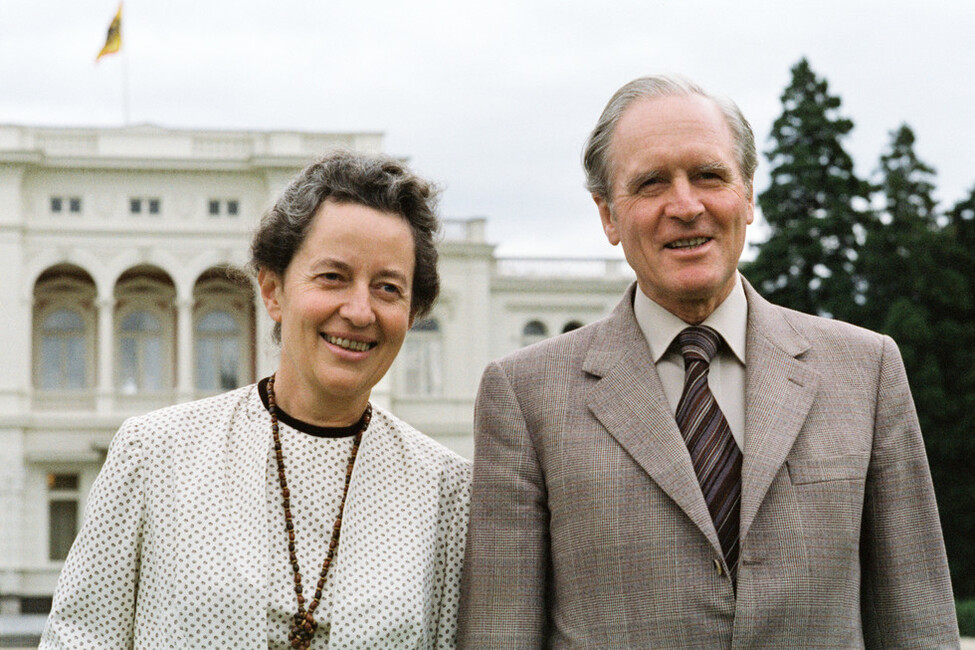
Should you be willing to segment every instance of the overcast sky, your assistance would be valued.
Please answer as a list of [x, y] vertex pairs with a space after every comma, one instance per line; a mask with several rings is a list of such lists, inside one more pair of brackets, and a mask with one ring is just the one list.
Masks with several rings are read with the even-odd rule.
[[[905, 121], [916, 131], [918, 155], [938, 170], [938, 200], [949, 207], [975, 186], [975, 2], [971, 0], [768, 0], [639, 0], [587, 2], [568, 0], [407, 1], [403, 0], [126, 0], [123, 19], [124, 53], [93, 62], [118, 3], [114, 0], [0, 0], [0, 122], [63, 126], [117, 126], [123, 124], [122, 70], [128, 68], [131, 123], [150, 123], [166, 127], [383, 131], [387, 153], [408, 157], [414, 167], [446, 188], [441, 205], [444, 217], [488, 217], [488, 237], [504, 255], [619, 256], [604, 240], [595, 208], [584, 189], [579, 160], [581, 145], [609, 96], [624, 82], [647, 73], [677, 72], [737, 101], [751, 122], [763, 151], [792, 67], [803, 55], [843, 101], [842, 113], [856, 123], [846, 144], [862, 176], [871, 175], [892, 131]], [[764, 157], [755, 184], [759, 192], [768, 184]]]

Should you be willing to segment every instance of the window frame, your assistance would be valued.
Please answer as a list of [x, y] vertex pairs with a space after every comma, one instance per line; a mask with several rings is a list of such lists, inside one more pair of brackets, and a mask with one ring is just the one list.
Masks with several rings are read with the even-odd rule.
[[[249, 376], [244, 369], [246, 365], [248, 324], [239, 312], [221, 300], [207, 302], [204, 308], [195, 311], [193, 321], [193, 386], [195, 391], [208, 394], [231, 390], [247, 384]], [[232, 340], [236, 351], [235, 368], [235, 386], [225, 386], [221, 380], [223, 374], [218, 371], [218, 386], [202, 386], [201, 381], [200, 365], [201, 361], [201, 344], [205, 341], [217, 341], [217, 359], [222, 359], [222, 344]], [[234, 323], [235, 329], [232, 333], [220, 332], [201, 332], [201, 323], [214, 314], [226, 315]]]
[[444, 332], [441, 319], [435, 316], [431, 316], [415, 323], [408, 332], [400, 353], [401, 361], [400, 380], [398, 390], [399, 395], [406, 398], [432, 398], [444, 396]]
[[[75, 471], [63, 471], [51, 469], [45, 473], [46, 488], [45, 497], [47, 518], [46, 519], [47, 544], [46, 559], [50, 562], [62, 562], [66, 559], [72, 544], [80, 529], [83, 517], [82, 506], [83, 501], [81, 472]], [[73, 531], [66, 535], [55, 535], [55, 504], [68, 504], [74, 507], [61, 511], [71, 514], [69, 527]], [[60, 487], [55, 485], [57, 477], [73, 479], [74, 486]]]
[[[117, 311], [114, 331], [115, 360], [114, 367], [115, 378], [114, 387], [121, 395], [150, 395], [163, 393], [173, 388], [172, 365], [172, 354], [173, 346], [172, 327], [168, 326], [167, 317], [163, 310], [142, 302], [135, 302]], [[155, 320], [158, 326], [158, 335], [146, 334], [150, 330], [140, 330], [131, 335], [122, 330], [126, 320], [134, 314], [144, 314]], [[126, 340], [134, 340], [135, 383], [131, 390], [125, 383], [127, 377], [123, 376], [124, 366], [124, 348]], [[153, 353], [149, 349], [153, 340], [158, 340], [158, 386], [150, 389], [146, 384], [149, 376], [145, 370], [154, 364], [147, 361], [147, 356]]]
[[237, 350], [237, 386], [243, 386], [256, 381], [257, 357], [256, 330], [257, 326], [256, 293], [254, 283], [244, 275], [227, 272], [220, 268], [212, 268], [200, 275], [193, 291], [192, 340], [191, 352], [192, 376], [192, 386], [197, 396], [201, 397], [221, 392], [226, 389], [201, 387], [198, 370], [200, 322], [213, 312], [225, 312], [233, 318], [238, 327]]
[[142, 216], [156, 217], [160, 215], [162, 211], [161, 207], [162, 199], [158, 196], [151, 196], [146, 195], [142, 196], [128, 196], [129, 207], [128, 214], [132, 217], [144, 217]]
[[[35, 282], [33, 294], [34, 307], [31, 311], [31, 388], [37, 393], [47, 395], [66, 395], [79, 396], [93, 391], [96, 381], [97, 329], [96, 289], [90, 275], [86, 280], [76, 276], [55, 276], [45, 280], [42, 273]], [[44, 322], [59, 310], [67, 310], [80, 317], [83, 325], [83, 385], [79, 388], [65, 388], [66, 382], [61, 382], [61, 388], [45, 388], [43, 383], [45, 358], [43, 349], [45, 338]]]
[[[544, 340], [550, 337], [548, 325], [544, 321], [534, 318], [523, 324], [520, 330], [520, 336], [521, 346], [524, 347]], [[539, 331], [529, 331], [530, 329], [535, 330]]]

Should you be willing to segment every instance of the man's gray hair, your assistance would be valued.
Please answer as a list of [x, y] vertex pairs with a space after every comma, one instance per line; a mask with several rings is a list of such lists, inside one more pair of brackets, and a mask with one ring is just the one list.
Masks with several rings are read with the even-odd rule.
[[698, 95], [713, 101], [721, 111], [732, 133], [735, 147], [735, 157], [745, 186], [751, 192], [753, 179], [757, 166], [757, 153], [753, 131], [738, 106], [730, 99], [710, 95], [702, 88], [693, 82], [677, 76], [653, 75], [638, 78], [622, 86], [608, 102], [587, 141], [583, 153], [583, 164], [586, 175], [586, 187], [593, 195], [612, 203], [610, 182], [611, 172], [610, 149], [614, 132], [621, 117], [630, 104], [640, 99]]

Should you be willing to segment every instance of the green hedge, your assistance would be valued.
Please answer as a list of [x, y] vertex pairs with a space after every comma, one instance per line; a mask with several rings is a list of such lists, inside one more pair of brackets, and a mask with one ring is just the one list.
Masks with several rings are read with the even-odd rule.
[[961, 636], [966, 637], [975, 637], [975, 599], [956, 600], [956, 609]]

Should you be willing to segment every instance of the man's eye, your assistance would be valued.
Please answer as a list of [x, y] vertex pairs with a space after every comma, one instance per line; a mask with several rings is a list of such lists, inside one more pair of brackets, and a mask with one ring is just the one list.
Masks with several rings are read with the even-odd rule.
[[705, 181], [719, 181], [724, 180], [725, 177], [723, 173], [719, 171], [703, 171], [698, 174], [698, 178]]

